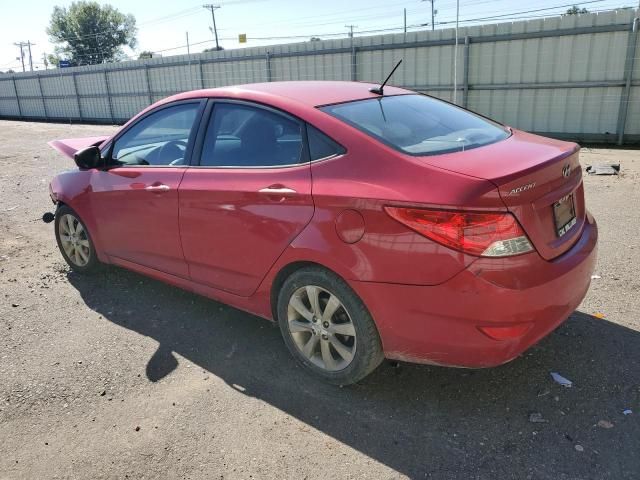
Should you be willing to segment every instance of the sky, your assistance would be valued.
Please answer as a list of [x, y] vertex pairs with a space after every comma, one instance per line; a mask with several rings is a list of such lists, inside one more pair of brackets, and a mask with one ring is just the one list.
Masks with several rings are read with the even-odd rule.
[[[354, 36], [401, 32], [405, 7], [409, 31], [432, 27], [420, 26], [431, 22], [431, 4], [429, 0], [220, 0], [213, 0], [220, 8], [215, 11], [220, 45], [229, 49], [304, 41], [314, 36], [324, 39], [347, 37], [347, 25], [354, 25]], [[167, 56], [187, 53], [186, 36], [188, 31], [192, 54], [214, 45], [210, 12], [194, 1], [172, 2], [156, 0], [111, 0], [99, 2], [110, 4], [122, 12], [134, 15], [138, 28], [138, 45], [135, 50], [125, 49], [125, 53], [135, 59], [142, 50], [158, 51]], [[0, 71], [11, 69], [21, 72], [18, 47], [13, 43], [31, 41], [34, 69], [44, 69], [43, 54], [53, 52], [54, 47], [49, 41], [46, 31], [54, 5], [69, 6], [72, 0], [0, 0]], [[571, 3], [595, 11], [624, 7], [637, 6], [637, 0], [588, 0], [581, 2], [566, 0], [460, 0], [460, 20], [462, 25], [517, 20], [563, 13]], [[434, 0], [436, 9], [435, 28], [451, 28], [456, 18], [456, 0]], [[238, 34], [247, 34], [248, 43], [238, 44]]]

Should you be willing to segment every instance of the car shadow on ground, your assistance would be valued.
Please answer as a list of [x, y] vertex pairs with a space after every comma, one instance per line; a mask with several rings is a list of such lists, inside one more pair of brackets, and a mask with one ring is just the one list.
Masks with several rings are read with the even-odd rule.
[[[512, 363], [493, 369], [471, 370], [387, 363], [358, 385], [340, 388], [321, 383], [294, 364], [274, 324], [226, 306], [121, 269], [109, 268], [94, 277], [68, 273], [69, 282], [79, 291], [87, 305], [109, 321], [157, 340], [159, 347], [146, 366], [148, 380], [155, 382], [170, 374], [178, 365], [175, 352], [249, 395], [267, 403], [401, 473], [416, 478], [633, 478], [640, 470], [639, 411], [625, 416], [622, 411], [640, 403], [640, 332], [578, 312], [548, 338]], [[575, 382], [572, 388], [561, 387], [550, 378], [554, 370]], [[541, 413], [544, 423], [531, 423], [530, 413]], [[613, 429], [596, 426], [599, 420], [611, 421]]]

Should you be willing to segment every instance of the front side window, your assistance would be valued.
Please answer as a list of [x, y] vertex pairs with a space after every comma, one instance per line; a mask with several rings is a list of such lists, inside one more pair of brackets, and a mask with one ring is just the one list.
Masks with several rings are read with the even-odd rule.
[[321, 107], [322, 110], [398, 150], [413, 155], [430, 155], [462, 151], [487, 145], [508, 138], [510, 134], [506, 128], [465, 110], [433, 98], [417, 94], [411, 94], [368, 99]]
[[266, 109], [244, 105], [228, 103], [221, 103], [214, 106], [213, 113], [210, 119], [205, 138], [200, 161], [200, 166], [225, 167], [259, 167], [282, 166], [298, 164], [302, 161], [302, 131], [300, 122]]
[[189, 138], [199, 107], [199, 103], [188, 103], [179, 105], [168, 107], [151, 114], [135, 124], [116, 140], [112, 153], [112, 160], [121, 165], [152, 166], [168, 166], [185, 164], [185, 154]]

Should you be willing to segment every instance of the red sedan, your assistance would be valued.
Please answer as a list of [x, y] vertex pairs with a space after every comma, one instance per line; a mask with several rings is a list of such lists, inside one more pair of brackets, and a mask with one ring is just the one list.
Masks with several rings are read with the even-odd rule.
[[49, 190], [56, 206], [55, 233], [63, 257], [75, 271], [90, 272], [102, 263], [121, 266], [206, 296], [279, 323], [287, 347], [306, 368], [332, 383], [353, 384], [374, 370], [384, 358], [430, 364], [466, 367], [488, 367], [508, 362], [556, 328], [577, 307], [587, 292], [596, 258], [597, 226], [586, 207], [577, 145], [517, 131], [440, 100], [398, 88], [346, 82], [277, 82], [188, 92], [162, 100], [141, 112], [111, 137], [52, 141], [50, 145], [74, 159], [80, 168], [54, 177]]

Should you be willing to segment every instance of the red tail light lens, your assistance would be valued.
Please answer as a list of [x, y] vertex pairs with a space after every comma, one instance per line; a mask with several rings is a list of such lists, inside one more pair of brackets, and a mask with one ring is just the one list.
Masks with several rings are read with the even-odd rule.
[[523, 229], [510, 213], [477, 213], [395, 207], [385, 207], [385, 211], [393, 218], [422, 235], [450, 248], [478, 256], [498, 257], [516, 255], [534, 250]]

